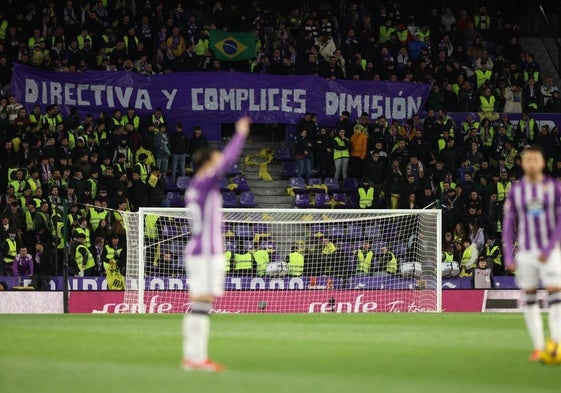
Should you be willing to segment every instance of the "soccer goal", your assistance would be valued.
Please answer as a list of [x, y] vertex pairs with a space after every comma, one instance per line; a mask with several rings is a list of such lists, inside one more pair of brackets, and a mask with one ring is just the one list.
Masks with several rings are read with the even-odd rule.
[[[441, 210], [366, 210], [224, 209], [223, 231], [225, 246], [226, 292], [213, 306], [214, 313], [303, 313], [408, 312], [441, 312]], [[186, 312], [189, 308], [189, 278], [186, 274], [183, 253], [190, 236], [189, 209], [180, 208], [143, 208], [136, 214], [127, 215], [127, 234], [129, 249], [127, 256], [125, 303], [129, 312], [150, 313]]]

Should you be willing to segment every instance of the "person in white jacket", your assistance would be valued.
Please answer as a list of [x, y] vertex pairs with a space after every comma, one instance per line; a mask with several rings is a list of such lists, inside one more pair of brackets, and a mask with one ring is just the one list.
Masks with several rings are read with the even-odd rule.
[[334, 53], [337, 49], [332, 37], [325, 34], [323, 34], [316, 40], [315, 44], [319, 47], [319, 53], [325, 61], [329, 61], [330, 56], [334, 55]]
[[505, 89], [504, 95], [505, 101], [503, 112], [508, 113], [522, 113], [522, 92], [520, 88], [516, 84], [512, 84], [512, 86]]

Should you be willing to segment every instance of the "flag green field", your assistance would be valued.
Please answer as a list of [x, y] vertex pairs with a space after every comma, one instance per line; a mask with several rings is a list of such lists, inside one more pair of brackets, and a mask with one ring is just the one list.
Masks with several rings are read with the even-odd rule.
[[526, 361], [530, 349], [521, 314], [369, 314], [283, 315], [212, 315], [211, 356], [228, 367], [228, 371], [220, 374], [188, 373], [180, 369], [182, 315], [1, 315], [0, 385], [2, 392], [79, 392], [158, 393], [187, 392], [231, 393], [264, 392], [268, 393], [287, 392], [432, 392], [495, 392], [516, 393], [559, 392], [561, 388], [561, 367], [531, 364]]
[[247, 60], [256, 55], [256, 37], [254, 32], [226, 32], [214, 29], [210, 31], [209, 40], [209, 48], [213, 50], [216, 59], [221, 60], [234, 61]]

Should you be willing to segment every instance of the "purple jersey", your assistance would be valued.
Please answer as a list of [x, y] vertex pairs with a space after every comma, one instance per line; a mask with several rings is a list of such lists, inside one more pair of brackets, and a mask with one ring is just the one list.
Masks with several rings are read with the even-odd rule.
[[[538, 250], [548, 256], [551, 251], [559, 241], [561, 237], [561, 203], [561, 184], [556, 180], [545, 176], [543, 181], [535, 184], [530, 183], [524, 178], [513, 185], [504, 204], [503, 235], [504, 252], [506, 264], [511, 264], [513, 260], [512, 250], [513, 242], [515, 239], [520, 251]], [[515, 222], [517, 226], [517, 236], [514, 240]]]
[[223, 162], [215, 169], [214, 173], [208, 173], [203, 176], [196, 175], [193, 179], [186, 194], [186, 203], [191, 215], [191, 232], [192, 236], [186, 248], [187, 255], [201, 255], [210, 256], [223, 254], [222, 215], [221, 209], [223, 202], [219, 187], [220, 179], [225, 173], [237, 160], [241, 152], [245, 139], [242, 135], [236, 133], [231, 140], [223, 152]]

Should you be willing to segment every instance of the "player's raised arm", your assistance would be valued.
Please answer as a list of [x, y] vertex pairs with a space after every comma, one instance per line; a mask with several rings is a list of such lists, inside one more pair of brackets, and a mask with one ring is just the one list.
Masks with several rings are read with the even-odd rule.
[[556, 225], [554, 233], [552, 234], [546, 247], [542, 251], [540, 259], [543, 262], [547, 261], [548, 257], [555, 246], [558, 245], [561, 240], [561, 183], [555, 180], [555, 197], [554, 195], [555, 205]]
[[217, 169], [217, 173], [220, 175], [227, 171], [229, 167], [237, 161], [245, 143], [245, 141], [250, 131], [251, 119], [248, 117], [243, 117], [237, 121], [235, 127], [235, 133], [226, 147], [223, 152], [223, 157]]
[[513, 200], [513, 189], [511, 189], [508, 194], [504, 204], [504, 212], [502, 228], [502, 232], [503, 252], [505, 267], [509, 270], [514, 270], [513, 242], [514, 238], [514, 229], [516, 217], [516, 211], [514, 207]]

